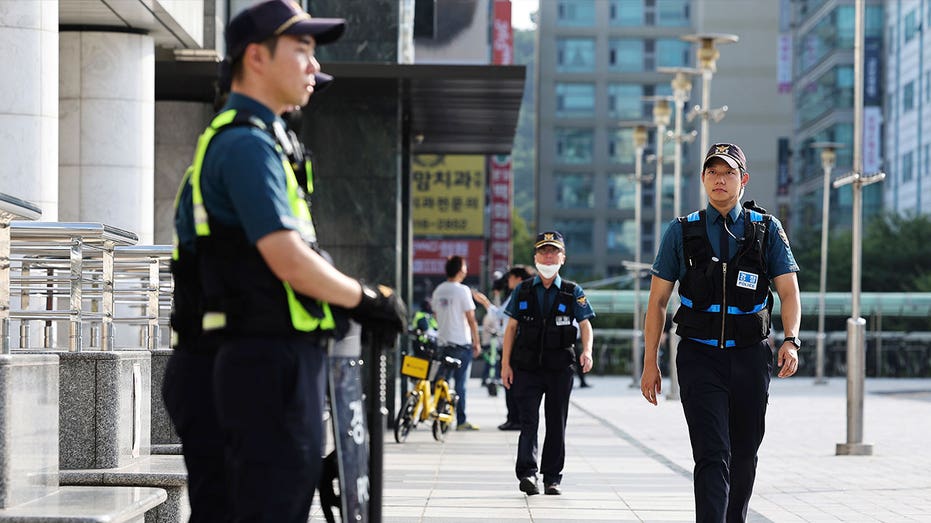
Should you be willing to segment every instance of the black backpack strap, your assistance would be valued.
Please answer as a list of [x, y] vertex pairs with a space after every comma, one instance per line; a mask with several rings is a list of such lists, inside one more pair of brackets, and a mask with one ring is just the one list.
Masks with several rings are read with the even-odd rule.
[[683, 252], [687, 269], [695, 267], [698, 261], [711, 257], [713, 253], [708, 251], [710, 246], [706, 239], [707, 235], [706, 230], [706, 214], [705, 210], [701, 210], [692, 213], [687, 216], [677, 218], [682, 228], [682, 238]]

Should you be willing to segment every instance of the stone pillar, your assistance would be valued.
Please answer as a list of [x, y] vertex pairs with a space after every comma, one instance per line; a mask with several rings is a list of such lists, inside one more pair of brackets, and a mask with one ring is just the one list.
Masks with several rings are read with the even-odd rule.
[[8, 194], [34, 203], [42, 209], [43, 219], [53, 221], [58, 217], [58, 65], [59, 61], [58, 28], [58, 1], [6, 0], [0, 3], [0, 58], [5, 74], [0, 74], [0, 158], [4, 159], [0, 171], [0, 187]]
[[155, 57], [153, 39], [146, 35], [131, 33], [89, 32], [61, 32], [60, 37], [60, 68], [59, 101], [60, 112], [59, 159], [59, 219], [63, 221], [99, 222], [128, 230], [138, 235], [140, 245], [153, 243], [154, 171], [154, 73]]
[[154, 243], [168, 245], [172, 243], [173, 232], [174, 202], [180, 182], [187, 168], [192, 162], [198, 137], [208, 125], [213, 115], [212, 104], [197, 102], [161, 101], [155, 103], [155, 143], [154, 236]]

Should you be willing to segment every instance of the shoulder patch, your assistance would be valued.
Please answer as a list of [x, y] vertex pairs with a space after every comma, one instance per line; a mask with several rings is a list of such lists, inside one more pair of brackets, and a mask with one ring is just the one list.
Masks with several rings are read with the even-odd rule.
[[780, 237], [786, 246], [786, 247], [790, 247], [789, 239], [788, 238], [784, 229], [780, 227], [778, 230], [778, 233]]
[[578, 305], [583, 307], [587, 305], [587, 300], [586, 296], [582, 295], [576, 299], [576, 301]]

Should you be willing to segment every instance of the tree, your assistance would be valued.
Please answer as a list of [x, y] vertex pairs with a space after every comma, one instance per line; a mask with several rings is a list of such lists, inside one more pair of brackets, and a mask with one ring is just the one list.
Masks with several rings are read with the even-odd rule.
[[519, 213], [516, 207], [512, 211], [512, 244], [513, 260], [515, 264], [523, 264], [533, 266], [533, 258], [535, 237], [529, 230], [525, 221]]
[[[904, 216], [887, 214], [876, 218], [867, 225], [862, 241], [861, 289], [865, 292], [931, 292], [931, 266], [927, 262], [931, 257], [931, 215]], [[852, 240], [850, 231], [830, 234], [827, 269], [827, 291], [849, 292], [852, 266]], [[820, 231], [809, 231], [796, 239], [793, 252], [800, 267], [799, 280], [802, 291], [819, 291]]]

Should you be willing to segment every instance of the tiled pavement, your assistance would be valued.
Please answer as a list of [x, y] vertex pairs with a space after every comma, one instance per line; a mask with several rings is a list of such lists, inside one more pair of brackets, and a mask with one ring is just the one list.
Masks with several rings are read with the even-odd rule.
[[[492, 397], [473, 380], [469, 391], [469, 419], [483, 428], [476, 432], [451, 432], [444, 444], [434, 442], [428, 425], [420, 426], [403, 445], [395, 443], [391, 434], [386, 434], [383, 518], [384, 522], [447, 522], [485, 520], [497, 522], [616, 521], [690, 521], [694, 520], [691, 478], [692, 459], [681, 407], [677, 401], [663, 401], [656, 408], [644, 401], [628, 377], [591, 377], [592, 388], [574, 389], [567, 433], [567, 457], [561, 496], [526, 496], [518, 490], [514, 472], [517, 432], [500, 432], [494, 427], [504, 420], [504, 396]], [[866, 380], [864, 441], [875, 445], [872, 457], [835, 456], [835, 444], [846, 441], [845, 380], [833, 378], [828, 385], [814, 385], [811, 378], [797, 377], [786, 380], [773, 379], [767, 422], [767, 432], [760, 455], [755, 493], [752, 499], [750, 521], [794, 522], [799, 521], [890, 522], [931, 520], [931, 380]], [[311, 521], [324, 521], [317, 508]]]

